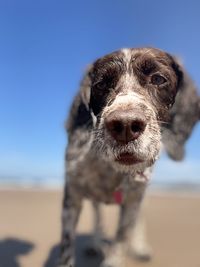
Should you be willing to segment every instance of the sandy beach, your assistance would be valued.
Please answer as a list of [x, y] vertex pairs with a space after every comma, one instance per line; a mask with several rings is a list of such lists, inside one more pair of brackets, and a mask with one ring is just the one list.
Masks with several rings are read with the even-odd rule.
[[[58, 250], [57, 246], [60, 238], [60, 219], [62, 192], [58, 190], [57, 191], [39, 190], [0, 190], [0, 267], [54, 267], [55, 261]], [[150, 194], [148, 197], [148, 208], [146, 212], [149, 239], [154, 251], [154, 255], [153, 260], [147, 263], [140, 263], [127, 258], [126, 267], [187, 267], [200, 267], [200, 195], [160, 194]], [[89, 203], [86, 202], [78, 226], [77, 250], [76, 254], [77, 260], [77, 267], [98, 267], [101, 260], [101, 257], [89, 258], [84, 255], [83, 250], [89, 240], [92, 227], [91, 219], [92, 215]], [[112, 234], [116, 226], [118, 210], [114, 205], [114, 207], [106, 208], [104, 214], [104, 226], [107, 231], [108, 236]]]

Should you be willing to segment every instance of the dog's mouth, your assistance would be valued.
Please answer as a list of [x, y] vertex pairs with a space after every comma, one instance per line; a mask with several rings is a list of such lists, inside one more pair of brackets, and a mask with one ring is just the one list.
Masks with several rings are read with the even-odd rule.
[[141, 160], [141, 159], [137, 157], [133, 154], [126, 152], [127, 153], [122, 153], [114, 160], [117, 162], [124, 165], [130, 165], [137, 164], [143, 162], [143, 160]]

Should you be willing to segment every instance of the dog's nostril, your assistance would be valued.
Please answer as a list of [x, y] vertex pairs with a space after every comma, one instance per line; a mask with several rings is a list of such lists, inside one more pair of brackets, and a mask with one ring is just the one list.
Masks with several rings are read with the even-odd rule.
[[124, 127], [122, 123], [123, 122], [117, 121], [113, 121], [112, 126], [112, 130], [117, 133], [121, 133], [124, 129]]
[[112, 121], [107, 121], [106, 125], [107, 129], [111, 134], [118, 135], [122, 134], [122, 133], [124, 130], [124, 126], [122, 122], [118, 120], [110, 120]]
[[106, 118], [105, 123], [106, 128], [108, 132], [116, 141], [120, 143], [127, 144], [128, 142], [136, 140], [143, 132], [145, 129], [147, 123], [145, 117], [140, 114], [134, 114], [127, 112], [123, 112], [119, 111], [119, 112], [112, 113]]
[[131, 131], [134, 133], [138, 133], [143, 132], [146, 126], [145, 122], [141, 121], [137, 120], [139, 121], [135, 120], [137, 121], [133, 121], [131, 125]]

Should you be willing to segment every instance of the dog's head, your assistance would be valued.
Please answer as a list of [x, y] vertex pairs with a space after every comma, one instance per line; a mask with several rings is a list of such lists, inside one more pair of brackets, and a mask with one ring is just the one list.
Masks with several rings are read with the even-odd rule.
[[160, 123], [167, 120], [169, 111], [175, 100], [176, 93], [181, 85], [182, 79], [182, 72], [173, 58], [168, 54], [160, 50], [152, 48], [142, 48], [138, 49], [126, 49], [115, 52], [99, 59], [92, 65], [89, 72], [89, 76], [91, 81], [91, 88], [89, 100], [89, 106], [95, 121], [93, 128], [94, 139], [93, 144], [99, 153], [106, 161], [111, 161], [117, 169], [127, 172], [141, 170], [148, 166], [151, 166], [159, 154], [161, 137], [160, 130]]

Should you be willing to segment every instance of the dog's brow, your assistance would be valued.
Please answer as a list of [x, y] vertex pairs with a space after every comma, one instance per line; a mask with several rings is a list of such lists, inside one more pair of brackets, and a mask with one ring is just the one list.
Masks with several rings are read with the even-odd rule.
[[116, 97], [128, 96], [137, 97], [138, 99], [138, 97], [142, 98], [143, 97], [138, 94], [134, 92], [122, 93], [124, 92], [120, 93], [115, 97], [118, 98]]

